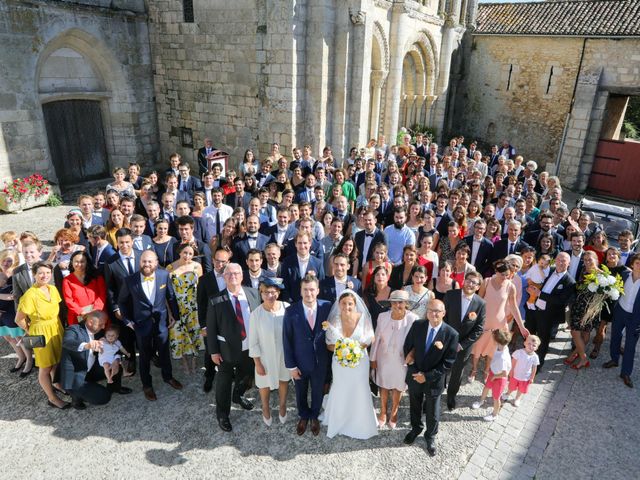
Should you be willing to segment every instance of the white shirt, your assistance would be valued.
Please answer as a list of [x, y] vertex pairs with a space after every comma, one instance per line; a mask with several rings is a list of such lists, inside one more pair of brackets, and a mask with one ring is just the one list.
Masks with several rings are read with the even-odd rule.
[[221, 292], [225, 289], [226, 289], [226, 282], [222, 274], [218, 274], [215, 270], [214, 273], [215, 277], [218, 287], [218, 291]]
[[286, 236], [289, 226], [285, 226], [283, 230], [278, 224], [276, 234], [276, 243], [281, 247], [286, 239]]
[[105, 248], [108, 246], [108, 243], [106, 243], [102, 246], [98, 246], [96, 250], [95, 258], [94, 262], [94, 266], [97, 267], [99, 262], [100, 257]]
[[[123, 253], [119, 252], [119, 255], [128, 273], [130, 265], [134, 272], [136, 271], [135, 254], [134, 256], [133, 252], [128, 256], [124, 255]], [[130, 259], [130, 264], [128, 259]]]
[[258, 289], [259, 285], [262, 271], [259, 272], [258, 276], [253, 276], [250, 271], [249, 274], [249, 280], [250, 278], [252, 288]]
[[242, 342], [242, 350], [245, 351], [249, 349], [249, 341], [248, 337], [250, 317], [250, 309], [247, 298], [245, 294], [243, 289], [241, 288], [237, 295], [231, 294], [233, 293], [229, 292], [230, 299], [235, 310], [235, 297], [237, 297], [239, 301], [242, 312], [243, 322], [244, 320], [245, 331], [247, 334], [245, 338]]
[[336, 297], [339, 298], [340, 296], [347, 287], [347, 285], [348, 277], [345, 277], [343, 281], [340, 280], [335, 277], [334, 277], [336, 292]]
[[311, 308], [310, 308], [306, 305], [303, 302], [303, 306], [305, 317], [305, 321], [308, 323], [310, 317], [312, 314], [314, 321], [314, 327], [317, 320], [317, 304], [316, 304]]
[[305, 259], [301, 258], [298, 254], [297, 258], [298, 260], [300, 275], [302, 279], [306, 274], [310, 258], [308, 255]]
[[561, 273], [555, 272], [549, 277], [542, 289], [542, 292], [550, 294], [556, 286], [562, 279], [567, 272], [566, 271]]
[[251, 234], [247, 233], [247, 238], [248, 244], [250, 248], [254, 249], [256, 248], [257, 242], [258, 233]]
[[155, 287], [156, 283], [155, 274], [152, 274], [148, 280], [145, 280], [144, 274], [140, 273], [141, 277], [141, 281], [143, 290], [148, 300], [154, 305], [155, 299], [155, 292], [156, 288]]
[[434, 330], [433, 339], [430, 348], [434, 348], [433, 345], [440, 329], [441, 329], [443, 321], [438, 326], [434, 328], [429, 323], [428, 327], [427, 334], [425, 341], [428, 339], [431, 331]]
[[481, 244], [481, 240], [476, 240], [474, 236], [474, 238], [472, 244], [472, 250], [471, 259], [470, 263], [474, 265], [475, 265], [476, 258]]
[[462, 292], [461, 299], [461, 323], [464, 318], [469, 308], [473, 296], [470, 298], [466, 297]]
[[505, 371], [508, 373], [511, 369], [511, 358], [509, 352], [508, 346], [504, 346], [502, 350], [496, 350], [490, 365], [490, 368], [494, 375], [500, 374], [501, 372]]
[[620, 255], [620, 259], [618, 265], [626, 265], [626, 263], [629, 257], [629, 256], [633, 253], [629, 251], [627, 252], [622, 252], [621, 250]]
[[577, 273], [579, 264], [582, 257], [583, 252], [581, 252], [579, 256], [574, 256], [573, 251], [570, 256], [570, 264], [568, 268], [569, 273], [571, 274], [573, 278], [577, 280]]
[[[90, 371], [92, 367], [95, 362], [95, 356], [93, 351], [89, 349], [89, 352], [87, 364], [87, 371]], [[94, 339], [94, 334], [90, 331], [85, 326], [85, 327], [84, 327], [89, 337], [89, 342], [93, 341]], [[86, 349], [86, 346], [88, 342], [82, 342], [79, 346], [77, 351], [80, 352]]]
[[534, 366], [538, 366], [540, 364], [538, 356], [534, 351], [530, 356], [523, 347], [513, 353], [512, 357], [516, 362], [513, 375], [516, 380], [522, 381], [526, 381], [530, 380]]
[[219, 219], [220, 229], [222, 230], [225, 221], [233, 216], [233, 208], [225, 204], [221, 204], [218, 208], [212, 204], [203, 210], [202, 217], [205, 223], [207, 231], [211, 237], [212, 237], [218, 234], [216, 228], [218, 210], [219, 212]]
[[633, 275], [630, 273], [627, 279], [624, 284], [624, 295], [620, 296], [619, 303], [620, 307], [627, 313], [633, 313], [633, 307], [640, 288], [640, 278], [633, 282]]
[[[368, 231], [367, 233], [365, 229], [364, 243], [363, 246], [363, 254], [362, 259], [363, 263], [366, 262], [369, 249], [373, 240], [373, 236], [368, 236]], [[371, 235], [375, 235], [375, 228], [374, 230]]]

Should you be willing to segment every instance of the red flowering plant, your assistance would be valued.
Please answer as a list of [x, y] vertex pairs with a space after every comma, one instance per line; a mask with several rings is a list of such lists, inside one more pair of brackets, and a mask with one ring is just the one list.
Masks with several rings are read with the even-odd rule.
[[12, 183], [6, 183], [1, 192], [5, 194], [8, 203], [19, 203], [23, 199], [33, 196], [36, 198], [49, 194], [50, 190], [49, 182], [40, 174], [33, 174], [27, 177], [14, 179]]

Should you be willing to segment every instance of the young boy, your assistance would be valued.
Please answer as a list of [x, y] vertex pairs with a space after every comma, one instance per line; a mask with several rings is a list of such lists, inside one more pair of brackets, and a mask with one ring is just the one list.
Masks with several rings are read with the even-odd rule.
[[521, 396], [527, 393], [529, 385], [533, 382], [540, 362], [538, 356], [535, 352], [538, 348], [540, 344], [540, 339], [535, 335], [529, 335], [524, 343], [524, 348], [515, 351], [512, 357], [512, 368], [509, 374], [508, 391], [502, 398], [504, 402], [509, 401], [513, 391], [517, 390], [516, 398], [513, 402], [514, 407], [519, 407], [521, 400]]

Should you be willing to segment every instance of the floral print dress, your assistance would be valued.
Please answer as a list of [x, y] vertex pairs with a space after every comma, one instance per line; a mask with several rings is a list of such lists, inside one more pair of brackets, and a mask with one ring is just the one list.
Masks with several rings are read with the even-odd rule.
[[197, 355], [199, 350], [204, 350], [204, 344], [200, 329], [198, 318], [196, 295], [196, 291], [198, 280], [197, 274], [193, 271], [189, 271], [179, 275], [171, 273], [171, 278], [174, 288], [179, 309], [179, 317], [169, 332], [170, 344], [171, 351], [173, 359], [179, 359], [186, 355]]

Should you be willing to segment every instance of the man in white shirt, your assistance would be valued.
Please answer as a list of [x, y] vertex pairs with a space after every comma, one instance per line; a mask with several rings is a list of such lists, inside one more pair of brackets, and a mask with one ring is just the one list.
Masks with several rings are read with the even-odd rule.
[[329, 271], [329, 261], [332, 254], [335, 249], [342, 240], [343, 238], [343, 222], [338, 218], [333, 218], [330, 227], [329, 234], [320, 241], [324, 254], [324, 265], [325, 271]]
[[621, 273], [624, 284], [624, 293], [620, 298], [614, 309], [612, 323], [612, 329], [610, 349], [611, 360], [603, 364], [604, 368], [618, 367], [623, 331], [625, 335], [624, 351], [620, 376], [626, 386], [633, 389], [633, 382], [631, 378], [634, 362], [635, 352], [640, 330], [640, 254], [633, 254], [629, 262], [632, 272], [625, 271]]
[[583, 267], [583, 259], [582, 259], [584, 252], [583, 248], [585, 241], [585, 235], [581, 232], [575, 232], [571, 234], [570, 241], [571, 241], [570, 264], [568, 270], [571, 275], [574, 279], [578, 279]]
[[212, 197], [213, 203], [204, 209], [202, 216], [205, 222], [206, 228], [210, 238], [212, 238], [217, 235], [220, 235], [224, 226], [224, 222], [233, 215], [233, 208], [223, 203], [224, 194], [222, 189], [218, 187], [213, 190]]

